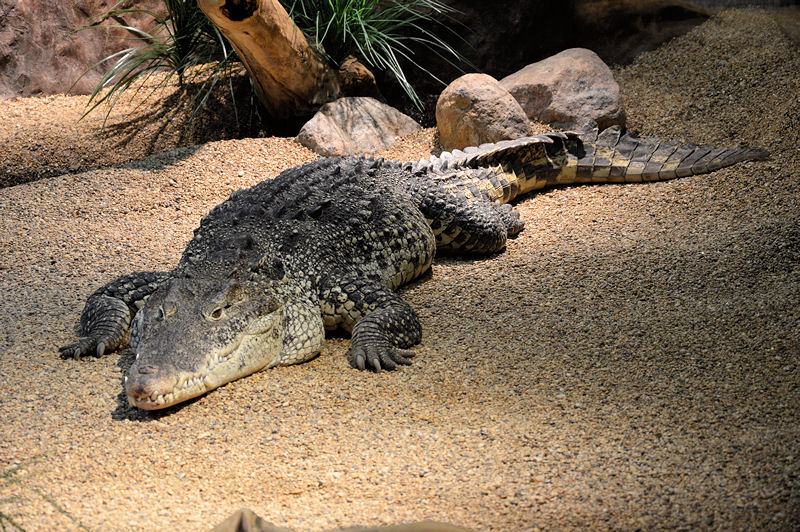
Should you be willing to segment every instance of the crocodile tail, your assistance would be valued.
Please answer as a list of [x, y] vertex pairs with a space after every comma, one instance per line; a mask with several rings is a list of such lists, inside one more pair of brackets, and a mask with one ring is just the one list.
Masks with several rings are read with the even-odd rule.
[[766, 150], [742, 146], [734, 147], [716, 147], [708, 145], [699, 146], [695, 144], [680, 145], [674, 141], [663, 141], [657, 138], [640, 138], [637, 133], [622, 133], [619, 127], [615, 126], [598, 133], [597, 126], [591, 123], [578, 132], [580, 142], [579, 151], [574, 153], [577, 161], [570, 159], [570, 165], [575, 164], [574, 175], [571, 168], [564, 168], [564, 173], [576, 183], [596, 182], [608, 182], [627, 183], [657, 181], [708, 173], [743, 161], [765, 159], [770, 155]]
[[550, 186], [587, 183], [628, 183], [664, 180], [711, 172], [743, 161], [763, 159], [769, 156], [768, 151], [743, 146], [718, 148], [711, 146], [681, 145], [673, 141], [663, 141], [657, 138], [641, 138], [635, 133], [623, 133], [617, 125], [599, 132], [595, 123], [591, 122], [579, 131], [561, 132], [506, 141], [458, 150], [415, 163], [411, 169], [425, 171], [431, 175], [449, 174], [458, 169], [475, 172], [480, 169], [492, 169], [493, 176], [489, 196], [505, 203], [520, 194]]

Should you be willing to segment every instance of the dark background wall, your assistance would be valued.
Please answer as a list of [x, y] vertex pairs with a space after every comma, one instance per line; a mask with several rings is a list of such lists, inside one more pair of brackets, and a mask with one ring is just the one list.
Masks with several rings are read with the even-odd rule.
[[[796, 0], [770, 0], [755, 2], [744, 0], [516, 0], [444, 0], [460, 11], [452, 28], [461, 38], [451, 40], [471, 62], [476, 70], [502, 77], [530, 63], [570, 47], [580, 46], [593, 49], [608, 63], [626, 63], [642, 51], [651, 48], [703, 21], [713, 9], [751, 5], [775, 7], [797, 4]], [[106, 10], [114, 4], [113, 0], [0, 0], [0, 98], [65, 93], [87, 68], [102, 58], [132, 44], [126, 31], [88, 31], [70, 35], [74, 29], [98, 21], [92, 16]], [[425, 53], [414, 58], [447, 82], [459, 76], [459, 70]], [[164, 11], [161, 0], [126, 0], [122, 6]], [[71, 91], [78, 94], [90, 92], [100, 77], [100, 73], [92, 73], [81, 80]], [[148, 18], [143, 16], [127, 15], [103, 23], [142, 26]], [[437, 94], [443, 87], [418, 74], [415, 78], [422, 92]], [[383, 83], [387, 88], [391, 92], [391, 83]]]

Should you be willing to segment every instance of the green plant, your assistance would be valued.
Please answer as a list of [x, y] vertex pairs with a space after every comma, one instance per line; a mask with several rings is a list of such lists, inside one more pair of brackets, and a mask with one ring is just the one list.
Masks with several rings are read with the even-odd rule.
[[[144, 14], [152, 19], [152, 30], [147, 31], [123, 24], [93, 25], [81, 28], [77, 31], [99, 28], [120, 28], [131, 33], [136, 45], [106, 57], [90, 68], [87, 72], [113, 62], [90, 96], [84, 117], [104, 102], [108, 104], [104, 124], [118, 100], [128, 89], [135, 88], [135, 95], [146, 86], [151, 91], [142, 102], [177, 76], [179, 87], [199, 86], [190, 102], [194, 115], [204, 106], [215, 87], [223, 80], [227, 80], [238, 124], [238, 114], [231, 75], [239, 60], [227, 41], [199, 8], [195, 0], [164, 0], [167, 16], [143, 9], [119, 9], [121, 0], [108, 11], [97, 16], [101, 21], [132, 13]], [[403, 72], [403, 62], [407, 61], [440, 82], [439, 78], [414, 61], [412, 48], [420, 46], [438, 55], [454, 65], [466, 61], [458, 52], [433, 32], [434, 27], [458, 36], [443, 20], [449, 20], [454, 10], [437, 0], [282, 0], [282, 4], [309, 41], [333, 64], [338, 64], [349, 54], [360, 56], [372, 69], [392, 71], [400, 85], [417, 107], [421, 108], [421, 100]], [[144, 83], [157, 73], [156, 82], [149, 85]]]
[[151, 18], [153, 28], [149, 31], [122, 24], [94, 25], [83, 27], [76, 31], [100, 28], [120, 28], [133, 34], [136, 45], [113, 54], [96, 63], [85, 73], [113, 61], [113, 65], [103, 76], [90, 96], [84, 117], [104, 102], [108, 103], [106, 119], [122, 94], [134, 86], [137, 94], [154, 74], [162, 74], [147, 88], [151, 91], [143, 100], [168, 84], [176, 76], [181, 90], [190, 84], [200, 87], [192, 96], [193, 115], [203, 106], [218, 83], [227, 79], [232, 97], [234, 92], [231, 80], [231, 70], [238, 59], [235, 53], [219, 31], [198, 8], [195, 0], [163, 0], [167, 11], [166, 16], [145, 9], [117, 9], [122, 4], [122, 0], [109, 10], [97, 16], [101, 21], [127, 14], [137, 13], [146, 15]]
[[452, 14], [454, 9], [437, 0], [280, 0], [296, 24], [309, 40], [330, 62], [337, 64], [350, 54], [360, 56], [371, 68], [390, 71], [416, 106], [421, 107], [421, 100], [407, 78], [402, 65], [404, 60], [443, 84], [442, 80], [413, 60], [414, 48], [420, 46], [439, 56], [455, 66], [467, 60], [433, 30], [443, 30], [456, 37], [460, 37], [445, 21], [453, 23]]

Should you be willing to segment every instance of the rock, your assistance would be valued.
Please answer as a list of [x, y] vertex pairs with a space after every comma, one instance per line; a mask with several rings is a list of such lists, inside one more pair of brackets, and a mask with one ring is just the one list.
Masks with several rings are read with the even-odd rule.
[[276, 526], [260, 517], [251, 510], [246, 508], [239, 510], [224, 521], [213, 528], [210, 532], [294, 532], [290, 529]]
[[475, 146], [485, 143], [534, 135], [531, 124], [520, 105], [513, 97], [497, 80], [486, 74], [467, 74], [456, 79], [441, 93], [436, 106], [436, 118], [440, 144], [446, 150], [461, 149], [467, 146]]
[[607, 65], [591, 50], [580, 48], [572, 48], [528, 66], [504, 78], [500, 82], [520, 104], [529, 118], [563, 128], [576, 128], [590, 120], [595, 120], [601, 129], [614, 125], [625, 126], [625, 115], [619, 92], [619, 87]]
[[376, 83], [376, 80], [372, 72], [355, 57], [351, 55], [345, 58], [342, 62], [337, 72], [342, 92], [346, 96], [363, 96], [372, 97], [381, 100], [382, 97]]
[[[211, 530], [211, 532], [294, 532], [290, 529], [276, 526], [268, 522], [257, 515], [250, 509], [241, 509]], [[399, 524], [366, 528], [362, 527], [354, 527], [338, 528], [329, 532], [472, 532], [466, 528], [441, 522], [429, 521]]]
[[[68, 0], [47, 1], [43, 0], [0, 0], [0, 99], [22, 96], [66, 93], [86, 69], [108, 55], [131, 46], [133, 34], [120, 29], [83, 31], [70, 36], [70, 32], [83, 26], [98, 22], [93, 16], [111, 8], [116, 2], [112, 0], [86, 0], [79, 2]], [[128, 25], [148, 29], [149, 18], [141, 14], [128, 13], [120, 15], [106, 23]], [[91, 93], [103, 73], [92, 72], [80, 80], [71, 92], [77, 94]], [[164, 13], [163, 1], [158, 0], [136, 0], [135, 8], [152, 10], [158, 13]], [[133, 7], [133, 2], [126, 2], [120, 8]]]
[[298, 142], [319, 154], [325, 156], [347, 155], [377, 152], [393, 145], [398, 138], [420, 130], [421, 126], [408, 116], [370, 97], [345, 97], [326, 104], [302, 127], [297, 137]]

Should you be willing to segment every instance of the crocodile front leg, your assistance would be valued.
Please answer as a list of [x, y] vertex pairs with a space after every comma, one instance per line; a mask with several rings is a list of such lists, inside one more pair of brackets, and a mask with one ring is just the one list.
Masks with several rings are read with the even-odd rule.
[[421, 342], [422, 332], [421, 325], [413, 308], [387, 287], [367, 279], [350, 279], [342, 282], [326, 283], [321, 292], [321, 309], [326, 329], [334, 329], [340, 326], [345, 329], [352, 332], [351, 345], [348, 357], [351, 366], [362, 370], [368, 367], [378, 370], [384, 369], [391, 370], [395, 369], [400, 365], [409, 365], [414, 353], [409, 348]]
[[298, 299], [286, 304], [283, 309], [283, 322], [282, 326], [283, 336], [280, 354], [274, 365], [284, 365], [297, 364], [309, 360], [318, 354], [324, 342], [325, 334], [318, 305], [310, 300]]
[[91, 353], [101, 356], [105, 353], [127, 345], [131, 320], [136, 312], [165, 279], [169, 277], [168, 272], [135, 272], [121, 277], [103, 286], [89, 297], [81, 315], [79, 327], [79, 338], [77, 342], [59, 348], [61, 357], [78, 359]]

